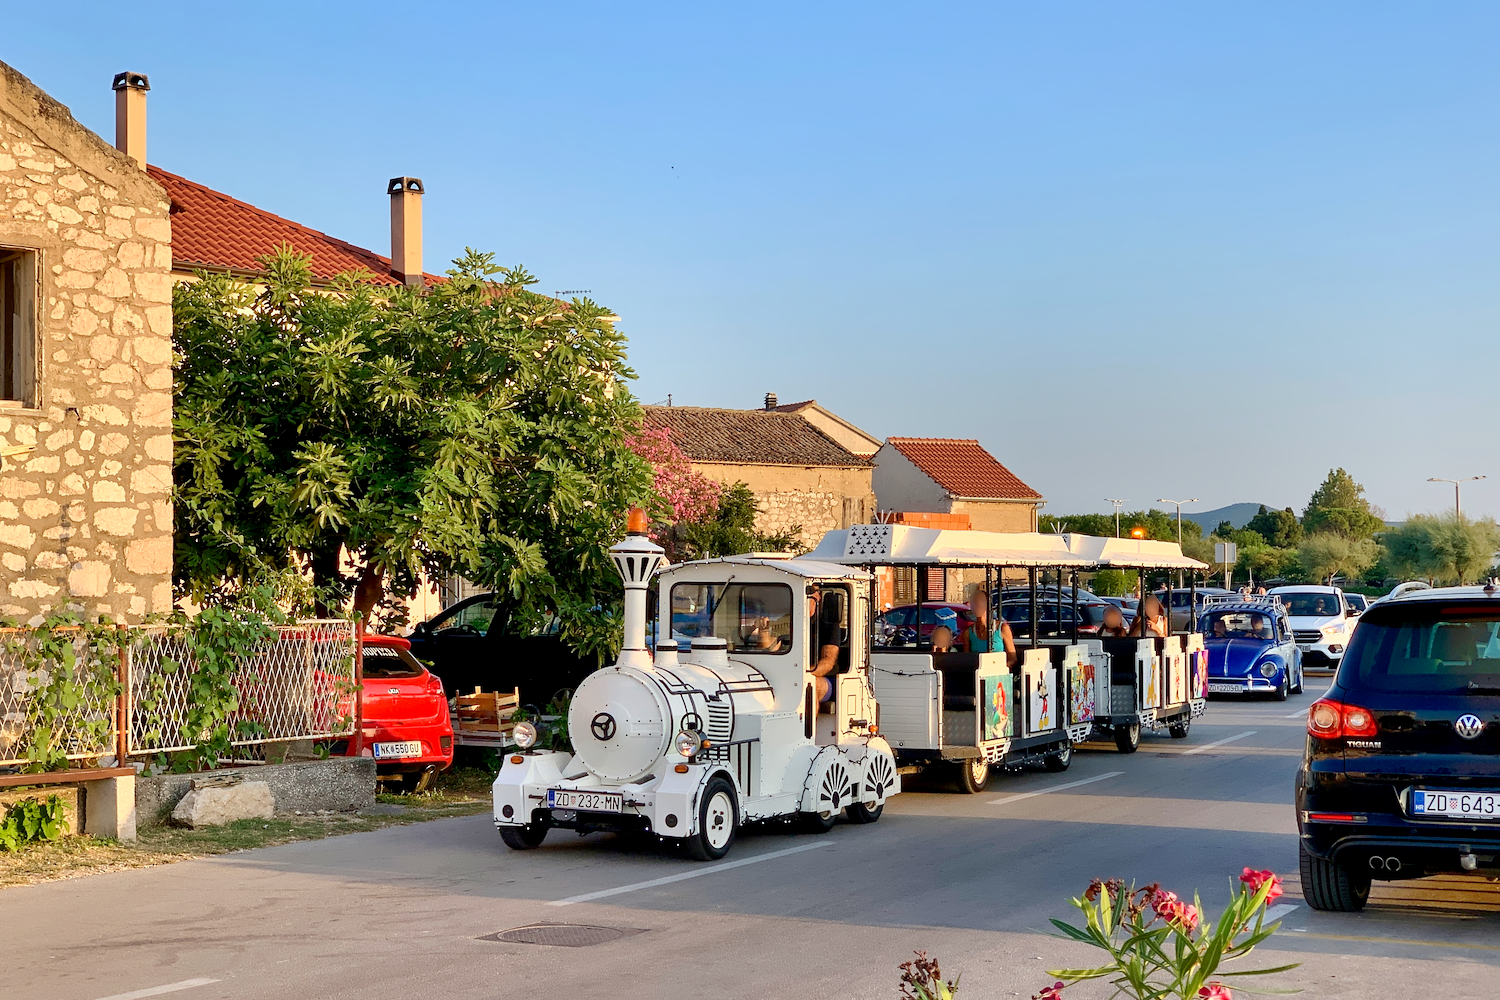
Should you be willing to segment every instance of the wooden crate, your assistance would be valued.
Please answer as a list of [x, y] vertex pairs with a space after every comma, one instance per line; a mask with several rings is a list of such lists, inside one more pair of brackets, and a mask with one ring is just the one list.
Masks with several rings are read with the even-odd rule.
[[519, 707], [519, 689], [510, 693], [496, 692], [483, 692], [479, 687], [471, 694], [461, 694], [456, 697], [457, 713], [454, 723], [455, 740], [458, 745], [503, 747], [512, 743], [511, 733], [514, 728], [514, 716]]

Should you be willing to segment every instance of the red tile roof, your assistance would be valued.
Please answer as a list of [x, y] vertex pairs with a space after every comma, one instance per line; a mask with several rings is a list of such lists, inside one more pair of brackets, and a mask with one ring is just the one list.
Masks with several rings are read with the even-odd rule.
[[[173, 269], [227, 270], [241, 274], [258, 274], [264, 271], [256, 258], [272, 255], [284, 242], [303, 254], [311, 254], [314, 282], [325, 283], [340, 273], [363, 268], [372, 273], [374, 284], [398, 285], [402, 282], [392, 275], [390, 259], [273, 214], [154, 166], [147, 166], [147, 173], [165, 188], [171, 200]], [[445, 280], [435, 275], [425, 274], [428, 283]]]
[[694, 462], [812, 466], [867, 467], [871, 462], [846, 450], [799, 415], [771, 411], [671, 406], [645, 406], [644, 425], [651, 429], [668, 428], [673, 442]]
[[889, 438], [887, 442], [951, 495], [962, 498], [1037, 501], [1042, 499], [1041, 495], [1018, 478], [984, 449], [976, 439]]

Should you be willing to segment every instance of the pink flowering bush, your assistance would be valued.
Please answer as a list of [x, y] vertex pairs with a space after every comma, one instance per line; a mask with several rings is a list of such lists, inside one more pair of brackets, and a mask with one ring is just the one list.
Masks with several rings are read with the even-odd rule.
[[1121, 880], [1093, 880], [1083, 896], [1070, 902], [1084, 914], [1085, 926], [1076, 927], [1059, 920], [1051, 921], [1066, 937], [1092, 945], [1110, 954], [1110, 963], [1092, 968], [1049, 970], [1057, 981], [1034, 996], [1033, 1000], [1064, 1000], [1063, 989], [1082, 980], [1108, 978], [1120, 995], [1145, 1000], [1233, 1000], [1235, 991], [1220, 978], [1273, 974], [1295, 968], [1296, 964], [1272, 968], [1219, 972], [1221, 963], [1245, 957], [1280, 925], [1262, 926], [1267, 905], [1282, 894], [1281, 880], [1271, 871], [1258, 871], [1246, 867], [1229, 905], [1216, 922], [1208, 922], [1196, 893], [1191, 905], [1155, 882], [1141, 889], [1127, 888]]
[[653, 512], [657, 519], [677, 523], [699, 523], [711, 519], [717, 512], [723, 488], [720, 484], [692, 470], [689, 459], [671, 440], [669, 428], [644, 429], [627, 440], [627, 446], [652, 465], [654, 472], [654, 490], [666, 509]]

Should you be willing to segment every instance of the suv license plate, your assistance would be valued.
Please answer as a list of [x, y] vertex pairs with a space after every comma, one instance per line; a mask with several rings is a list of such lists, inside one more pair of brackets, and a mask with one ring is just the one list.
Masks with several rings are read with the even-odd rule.
[[1500, 820], [1500, 791], [1469, 792], [1444, 791], [1417, 789], [1413, 791], [1412, 815], [1485, 820]]
[[583, 811], [618, 813], [623, 812], [623, 793], [607, 793], [558, 789], [548, 789], [547, 804], [549, 808], [562, 808]]
[[374, 759], [398, 759], [422, 756], [422, 745], [420, 741], [399, 741], [399, 742], [374, 743], [373, 753]]

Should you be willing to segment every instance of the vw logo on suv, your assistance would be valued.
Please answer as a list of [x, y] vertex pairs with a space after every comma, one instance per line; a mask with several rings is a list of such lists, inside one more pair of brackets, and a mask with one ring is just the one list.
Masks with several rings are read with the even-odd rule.
[[617, 729], [617, 723], [613, 716], [604, 712], [600, 712], [591, 720], [590, 729], [595, 738], [602, 742], [607, 742], [613, 738]]
[[1466, 739], [1475, 739], [1481, 734], [1484, 728], [1484, 724], [1475, 714], [1465, 714], [1457, 719], [1454, 725], [1458, 735]]

